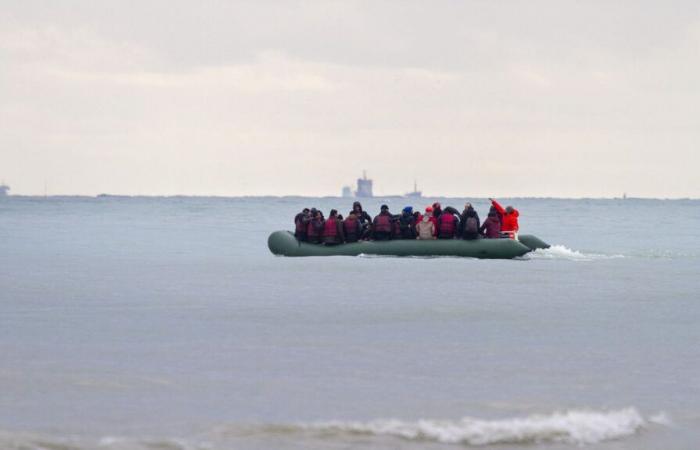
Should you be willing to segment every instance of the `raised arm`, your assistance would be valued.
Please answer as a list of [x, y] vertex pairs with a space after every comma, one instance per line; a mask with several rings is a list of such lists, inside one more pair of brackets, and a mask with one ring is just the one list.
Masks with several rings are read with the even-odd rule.
[[494, 199], [490, 199], [492, 204], [499, 214], [504, 215], [505, 213], [505, 209]]

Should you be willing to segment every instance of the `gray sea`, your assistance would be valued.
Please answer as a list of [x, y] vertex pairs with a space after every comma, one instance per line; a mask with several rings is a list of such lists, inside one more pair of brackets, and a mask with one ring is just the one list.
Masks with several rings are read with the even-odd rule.
[[[335, 257], [289, 258], [272, 256], [265, 244], [270, 231], [292, 228], [293, 215], [305, 206], [348, 211], [352, 200], [336, 198], [144, 198], [10, 197], [0, 200], [0, 449], [448, 449], [477, 446], [496, 449], [700, 449], [700, 200], [637, 200], [503, 199], [520, 210], [522, 232], [538, 236], [554, 246], [517, 260], [495, 261], [453, 258]], [[364, 207], [374, 214], [383, 202], [397, 212], [408, 203], [420, 208], [437, 199], [410, 200], [390, 198], [367, 200]], [[441, 203], [458, 207], [471, 200], [483, 217], [488, 209], [485, 199], [441, 199]]]

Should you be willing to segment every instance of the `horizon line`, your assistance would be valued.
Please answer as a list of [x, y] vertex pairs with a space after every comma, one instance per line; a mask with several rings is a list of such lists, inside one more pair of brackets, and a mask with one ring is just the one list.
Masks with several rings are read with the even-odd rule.
[[0, 197], [1, 199], [20, 198], [84, 198], [95, 199], [112, 197], [117, 198], [239, 198], [267, 198], [334, 199], [361, 200], [384, 199], [428, 200], [433, 199], [471, 199], [486, 200], [490, 198], [513, 199], [571, 200], [689, 200], [693, 201], [700, 200], [700, 197], [655, 197], [641, 196], [609, 197], [599, 196], [595, 197], [589, 196], [564, 197], [550, 196], [505, 196], [493, 197], [471, 196], [447, 196], [443, 195], [415, 197], [408, 197], [401, 195], [379, 195], [371, 197], [346, 197], [334, 195], [322, 195], [318, 196], [304, 195], [238, 195], [174, 194], [112, 194], [102, 193], [97, 195], [81, 194], [13, 194]]

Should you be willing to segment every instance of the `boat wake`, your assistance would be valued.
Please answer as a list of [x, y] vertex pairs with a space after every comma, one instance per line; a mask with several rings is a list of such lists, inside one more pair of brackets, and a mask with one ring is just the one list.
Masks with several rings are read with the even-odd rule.
[[624, 255], [617, 254], [611, 255], [592, 253], [585, 253], [575, 250], [573, 250], [563, 245], [553, 245], [546, 249], [537, 249], [521, 257], [521, 259], [530, 260], [559, 260], [582, 261], [593, 261], [600, 260], [624, 258]]

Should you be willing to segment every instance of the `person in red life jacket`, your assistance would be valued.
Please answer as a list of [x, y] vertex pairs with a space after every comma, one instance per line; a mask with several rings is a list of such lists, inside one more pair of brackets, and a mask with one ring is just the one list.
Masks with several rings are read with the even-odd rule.
[[458, 227], [458, 220], [456, 215], [446, 210], [444, 210], [437, 219], [437, 235], [438, 239], [452, 239], [455, 237]]
[[338, 212], [334, 208], [330, 213], [324, 224], [323, 231], [323, 243], [326, 245], [335, 245], [342, 244], [344, 241], [342, 221], [338, 220]]
[[461, 216], [460, 225], [460, 229], [458, 234], [462, 239], [469, 240], [478, 239], [479, 237], [480, 219], [478, 214], [470, 203], [466, 203], [465, 208]]
[[325, 223], [323, 219], [321, 212], [312, 207], [311, 212], [312, 217], [309, 222], [307, 228], [307, 242], [320, 245]]
[[294, 236], [300, 241], [306, 241], [307, 237], [307, 231], [308, 223], [310, 220], [310, 212], [309, 208], [304, 208], [302, 212], [296, 215], [294, 220], [295, 226], [295, 231]]
[[495, 208], [500, 216], [501, 220], [501, 231], [508, 232], [517, 232], [519, 229], [518, 216], [519, 218], [519, 211], [515, 209], [511, 206], [508, 206], [504, 209], [495, 199], [490, 199], [494, 208]]
[[496, 211], [493, 210], [489, 212], [487, 219], [484, 222], [479, 229], [481, 235], [486, 238], [500, 238], [501, 224]]
[[356, 242], [360, 240], [362, 236], [362, 225], [357, 217], [354, 212], [351, 211], [348, 216], [343, 222], [343, 228], [344, 232], [345, 242], [349, 243]]
[[391, 240], [393, 232], [393, 217], [391, 214], [387, 205], [382, 205], [380, 209], [380, 214], [374, 218], [372, 226], [372, 236], [374, 240]]

